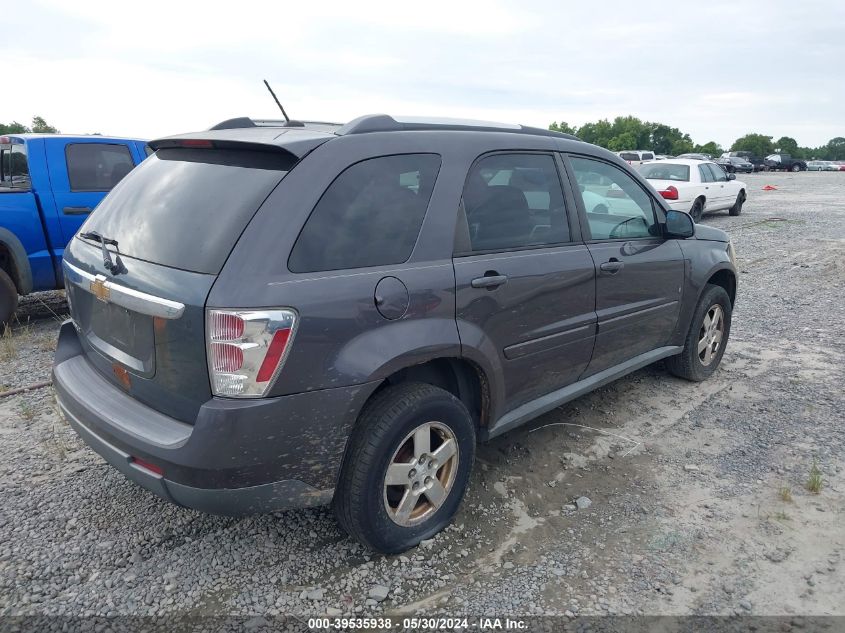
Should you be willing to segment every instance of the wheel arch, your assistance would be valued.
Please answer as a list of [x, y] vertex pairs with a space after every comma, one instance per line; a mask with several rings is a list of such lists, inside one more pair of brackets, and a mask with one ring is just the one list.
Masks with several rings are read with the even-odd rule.
[[737, 281], [735, 272], [728, 267], [724, 267], [711, 272], [699, 293], [699, 299], [707, 284], [717, 285], [723, 288], [727, 293], [730, 299], [732, 308], [735, 302], [737, 287]]
[[28, 294], [32, 289], [32, 275], [27, 257], [26, 251], [17, 236], [7, 229], [0, 227], [0, 266], [10, 277], [21, 295]]

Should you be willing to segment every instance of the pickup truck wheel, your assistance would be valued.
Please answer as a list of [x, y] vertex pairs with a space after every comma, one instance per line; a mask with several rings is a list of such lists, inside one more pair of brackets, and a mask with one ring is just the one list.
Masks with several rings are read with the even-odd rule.
[[18, 294], [17, 289], [13, 281], [5, 271], [0, 268], [0, 335], [2, 335], [4, 327], [11, 321], [18, 304]]
[[702, 217], [704, 204], [701, 199], [696, 199], [691, 209], [690, 214], [692, 218], [695, 223], [699, 223]]
[[738, 195], [734, 205], [729, 209], [729, 215], [733, 216], [737, 216], [741, 214], [742, 209], [745, 199], [745, 195], [743, 191], [740, 191]]
[[475, 425], [464, 404], [447, 391], [431, 385], [419, 383], [404, 383], [383, 389], [365, 405], [349, 443], [334, 496], [333, 505], [338, 522], [350, 535], [371, 548], [386, 554], [402, 552], [437, 534], [450, 523], [460, 504], [467, 486], [475, 451]]
[[794, 172], [799, 172], [801, 169], [799, 164], [795, 164], [791, 167], [791, 171]]
[[731, 301], [727, 293], [722, 287], [711, 284], [707, 284], [696, 308], [683, 350], [679, 355], [667, 358], [665, 364], [670, 373], [688, 380], [698, 382], [707, 379], [720, 364], [729, 336], [732, 311]]

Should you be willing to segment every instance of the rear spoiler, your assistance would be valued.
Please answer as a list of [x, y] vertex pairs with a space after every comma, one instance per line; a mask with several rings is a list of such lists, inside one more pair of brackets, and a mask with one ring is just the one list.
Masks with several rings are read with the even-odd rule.
[[298, 160], [323, 143], [335, 137], [332, 133], [295, 127], [282, 128], [260, 127], [255, 125], [251, 128], [226, 128], [161, 138], [149, 142], [149, 146], [154, 150], [176, 148], [205, 149], [221, 149], [277, 153], [285, 153]]

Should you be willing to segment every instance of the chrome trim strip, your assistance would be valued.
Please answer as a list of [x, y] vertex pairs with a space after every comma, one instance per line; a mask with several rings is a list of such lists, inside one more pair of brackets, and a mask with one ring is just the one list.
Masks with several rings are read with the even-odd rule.
[[177, 319], [181, 317], [186, 306], [182, 303], [165, 299], [120, 285], [111, 280], [106, 279], [101, 275], [95, 275], [82, 270], [74, 266], [65, 260], [63, 266], [67, 280], [87, 292], [91, 292], [90, 284], [96, 280], [101, 281], [103, 286], [109, 291], [109, 296], [107, 301], [138, 313], [166, 319]]

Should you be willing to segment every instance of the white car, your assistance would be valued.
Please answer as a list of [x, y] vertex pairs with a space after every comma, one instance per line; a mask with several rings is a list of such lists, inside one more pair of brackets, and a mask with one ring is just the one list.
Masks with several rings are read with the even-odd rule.
[[704, 212], [728, 210], [731, 216], [740, 215], [746, 196], [747, 188], [744, 182], [736, 180], [734, 174], [727, 174], [717, 163], [691, 159], [675, 159], [643, 164], [638, 167], [639, 173], [648, 180], [673, 209], [690, 213], [697, 223]]
[[639, 165], [647, 161], [651, 161], [655, 159], [655, 155], [652, 151], [636, 150], [629, 150], [617, 152], [618, 156], [633, 166]]

